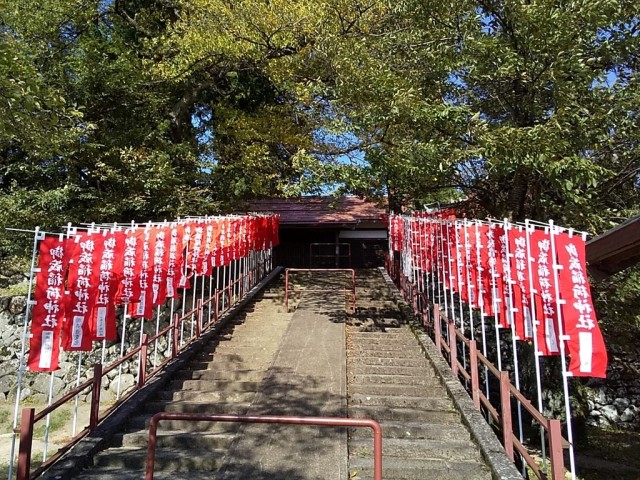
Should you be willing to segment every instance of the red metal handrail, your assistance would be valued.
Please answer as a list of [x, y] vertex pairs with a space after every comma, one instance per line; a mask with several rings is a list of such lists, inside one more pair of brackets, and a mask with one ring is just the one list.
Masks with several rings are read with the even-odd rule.
[[[224, 310], [220, 310], [220, 295], [222, 291], [227, 290], [230, 286], [226, 286], [221, 289], [216, 289], [208, 300], [203, 302], [199, 299], [197, 307], [181, 316], [176, 313], [173, 319], [169, 325], [150, 338], [144, 334], [142, 343], [130, 350], [122, 357], [105, 367], [98, 363], [94, 367], [93, 376], [68, 392], [62, 397], [36, 414], [34, 408], [26, 408], [22, 410], [20, 426], [14, 431], [20, 434], [20, 439], [16, 480], [28, 480], [39, 475], [85, 436], [96, 428], [99, 423], [145, 384], [149, 379], [153, 377], [168, 363], [219, 320], [219, 316], [230, 310], [234, 305], [228, 304]], [[89, 425], [83, 429], [46, 461], [31, 473], [31, 448], [35, 423], [41, 420], [89, 387], [91, 394], [91, 404]], [[110, 407], [100, 415], [100, 400], [102, 377], [127, 361], [131, 360], [142, 352], [144, 358], [141, 358], [139, 382], [126, 392]], [[151, 371], [147, 371], [145, 362], [150, 345], [163, 335], [167, 335], [171, 330], [173, 334], [173, 347], [172, 356], [166, 359]], [[198, 322], [201, 323], [203, 312], [203, 306], [213, 301], [216, 309], [212, 312], [214, 318], [205, 324], [192, 336], [181, 343], [177, 341], [181, 323], [193, 316], [199, 316]], [[233, 284], [249, 278], [251, 289], [255, 285], [253, 280], [257, 279], [249, 272], [240, 276]], [[267, 262], [260, 262], [255, 269], [265, 266]]]
[[[535, 408], [531, 402], [510, 382], [509, 373], [498, 370], [478, 349], [475, 342], [466, 338], [463, 332], [455, 326], [454, 322], [442, 316], [438, 304], [431, 303], [433, 318], [431, 324], [434, 334], [434, 342], [440, 354], [445, 353], [454, 374], [471, 382], [471, 395], [475, 408], [479, 411], [483, 406], [495, 421], [501, 426], [503, 445], [510, 459], [514, 460], [514, 450], [518, 452], [539, 478], [547, 478], [513, 432], [511, 413], [511, 395], [531, 414], [531, 416], [547, 433], [549, 445], [549, 457], [551, 469], [551, 479], [556, 480], [564, 479], [563, 439], [559, 420], [547, 418]], [[485, 366], [489, 372], [500, 381], [500, 406], [497, 410], [479, 388], [479, 365]], [[408, 301], [412, 298], [409, 279], [401, 275], [392, 278]], [[466, 371], [464, 365], [457, 359], [458, 341], [469, 347], [469, 365], [470, 373]], [[448, 340], [443, 336], [442, 320], [446, 322]], [[426, 327], [430, 322], [423, 318], [422, 322]], [[425, 303], [429, 303], [425, 294], [422, 298]], [[420, 315], [414, 303], [415, 315]], [[389, 275], [394, 275], [388, 268]]]
[[344, 427], [367, 427], [373, 429], [374, 480], [382, 480], [382, 433], [380, 425], [376, 420], [368, 419], [332, 417], [271, 416], [232, 415], [222, 414], [197, 414], [160, 412], [151, 419], [149, 426], [149, 432], [145, 480], [153, 480], [154, 476], [155, 456], [157, 441], [157, 431], [158, 423], [162, 420], [198, 421], [244, 423], [281, 424]]

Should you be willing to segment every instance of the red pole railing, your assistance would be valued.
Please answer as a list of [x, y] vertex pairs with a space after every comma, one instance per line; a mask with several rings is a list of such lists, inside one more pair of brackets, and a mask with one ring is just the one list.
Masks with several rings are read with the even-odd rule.
[[455, 325], [453, 321], [449, 321], [448, 326], [449, 337], [450, 359], [450, 363], [453, 373], [456, 378], [458, 377], [458, 370], [457, 347], [457, 342], [456, 329]]
[[478, 361], [477, 353], [478, 353], [476, 340], [471, 340], [469, 343], [469, 354], [470, 360], [471, 380], [472, 398], [474, 406], [477, 410], [480, 410], [479, 382]]
[[442, 327], [440, 317], [440, 312], [438, 304], [433, 304], [434, 328], [434, 333], [436, 346], [439, 352], [442, 353], [442, 346], [441, 341], [442, 333], [441, 329]]
[[31, 459], [32, 444], [35, 412], [35, 408], [23, 408], [20, 427], [20, 433], [19, 454], [17, 470], [17, 480], [29, 480]]
[[507, 456], [513, 461], [514, 459], [514, 451], [512, 425], [511, 406], [509, 372], [500, 372], [500, 389], [501, 409], [503, 444]]
[[199, 421], [218, 422], [278, 424], [347, 427], [365, 427], [372, 428], [373, 432], [374, 480], [382, 480], [382, 432], [379, 423], [371, 419], [332, 417], [271, 416], [230, 415], [220, 414], [196, 414], [160, 412], [152, 417], [149, 427], [149, 431], [145, 480], [154, 480], [155, 452], [157, 444], [157, 433], [158, 423], [162, 420]]
[[93, 370], [93, 382], [91, 394], [90, 416], [89, 429], [92, 430], [97, 426], [99, 419], [100, 400], [102, 379], [102, 364], [95, 364]]

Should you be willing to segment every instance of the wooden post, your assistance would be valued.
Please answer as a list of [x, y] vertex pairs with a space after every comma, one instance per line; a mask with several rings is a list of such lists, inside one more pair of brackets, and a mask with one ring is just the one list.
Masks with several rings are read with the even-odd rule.
[[510, 381], [508, 372], [501, 372], [500, 377], [500, 388], [501, 410], [501, 415], [503, 435], [503, 442], [505, 451], [508, 457], [514, 462], [514, 451], [512, 425], [510, 386]]
[[202, 300], [198, 298], [197, 302], [196, 325], [196, 338], [200, 338], [201, 334], [202, 326], [202, 317], [203, 319], [202, 310]]
[[549, 419], [548, 429], [549, 441], [549, 450], [551, 470], [551, 476], [552, 480], [564, 480], [565, 476], [564, 460], [563, 445], [563, 441], [561, 429], [561, 424], [560, 420], [554, 419]]
[[174, 326], [173, 324], [174, 330], [173, 341], [172, 358], [176, 358], [178, 354], [179, 336], [179, 316], [176, 312], [174, 315]]
[[450, 362], [451, 368], [455, 377], [458, 378], [458, 371], [457, 348], [457, 340], [455, 323], [453, 321], [449, 321], [448, 325], [449, 331]]
[[477, 349], [477, 340], [470, 340], [470, 361], [472, 397], [475, 409], [480, 410], [480, 396], [479, 379]]
[[99, 420], [99, 415], [101, 391], [102, 369], [102, 365], [100, 363], [93, 365], [93, 379], [91, 395], [90, 417], [89, 426], [90, 431], [96, 428]]
[[33, 433], [35, 412], [35, 408], [23, 408], [20, 427], [20, 433], [19, 454], [16, 480], [29, 480], [30, 476], [30, 469]]
[[434, 328], [434, 333], [436, 346], [439, 352], [442, 353], [442, 350], [441, 337], [442, 339], [441, 324], [439, 306], [438, 304], [433, 304]]

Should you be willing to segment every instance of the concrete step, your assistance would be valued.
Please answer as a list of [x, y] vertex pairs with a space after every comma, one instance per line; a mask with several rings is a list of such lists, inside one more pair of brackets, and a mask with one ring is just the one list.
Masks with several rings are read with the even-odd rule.
[[394, 341], [410, 339], [415, 340], [413, 336], [403, 328], [395, 328], [385, 332], [380, 331], [376, 332], [367, 332], [357, 331], [348, 333], [347, 337], [355, 343], [369, 343], [373, 341], [379, 342]]
[[[383, 479], [388, 480], [492, 480], [491, 473], [485, 465], [475, 462], [449, 462], [441, 460], [398, 459], [390, 458], [383, 460]], [[373, 479], [373, 458], [366, 458], [354, 457], [349, 460], [349, 471], [352, 476], [361, 480]]]
[[383, 395], [392, 397], [395, 396], [408, 396], [412, 397], [421, 396], [427, 397], [446, 396], [447, 392], [443, 386], [438, 384], [428, 385], [406, 385], [384, 384], [350, 384], [348, 387], [349, 394]]
[[425, 373], [425, 367], [414, 367], [396, 366], [374, 365], [350, 364], [347, 369], [348, 373], [356, 375], [383, 375], [406, 376], [422, 377], [426, 374], [432, 374], [427, 370]]
[[[383, 458], [398, 457], [409, 459], [432, 460], [443, 460], [451, 462], [463, 462], [474, 461], [481, 462], [481, 457], [479, 452], [475, 445], [469, 441], [462, 441], [448, 440], [448, 441], [429, 439], [399, 439], [387, 438], [383, 440]], [[363, 439], [351, 439], [349, 442], [349, 449], [350, 455], [373, 458], [373, 442]]]
[[403, 336], [392, 336], [392, 337], [365, 339], [352, 339], [355, 347], [364, 350], [384, 350], [406, 348], [410, 348], [415, 351], [421, 351], [421, 349], [415, 338]]
[[219, 402], [227, 403], [250, 402], [255, 395], [257, 388], [257, 384], [254, 390], [241, 391], [233, 390], [229, 387], [229, 391], [226, 388], [213, 391], [202, 392], [198, 391], [164, 391], [158, 392], [157, 399], [163, 401], [198, 401], [210, 403]]
[[206, 391], [211, 389], [211, 381], [218, 381], [251, 382], [260, 382], [264, 376], [265, 373], [261, 371], [251, 370], [219, 371], [221, 370], [199, 370], [180, 374], [184, 377], [191, 376], [191, 378], [180, 378], [170, 381], [169, 388], [176, 390], [201, 390]]
[[[73, 477], [76, 480], [139, 480], [145, 478], [145, 469], [135, 469], [131, 468], [125, 469], [118, 467], [113, 468], [106, 468], [86, 470]], [[184, 472], [163, 472], [158, 469], [154, 469], [154, 480], [212, 480], [212, 472], [208, 471], [200, 472], [196, 471]]]
[[411, 348], [406, 350], [400, 349], [392, 349], [392, 348], [381, 350], [361, 349], [356, 346], [348, 344], [347, 357], [348, 359], [355, 358], [365, 358], [369, 357], [378, 358], [411, 359], [420, 358], [420, 357], [424, 358], [424, 355], [421, 350], [416, 350]]
[[[222, 434], [235, 432], [240, 428], [240, 423], [198, 421], [184, 420], [171, 420], [167, 419], [160, 421], [158, 431], [182, 431], [186, 433], [201, 432], [212, 434]], [[138, 415], [131, 418], [128, 422], [129, 431], [137, 431], [146, 430], [148, 433], [149, 424], [153, 415], [152, 413], [142, 415]]]
[[395, 422], [413, 422], [438, 423], [448, 424], [460, 422], [460, 417], [458, 413], [452, 409], [443, 411], [423, 411], [407, 408], [390, 408], [379, 406], [350, 406], [349, 411], [349, 416], [353, 418], [370, 418], [382, 422], [389, 420]]
[[381, 374], [358, 374], [348, 371], [348, 382], [355, 384], [383, 384], [406, 385], [441, 386], [439, 379], [434, 376], [425, 375], [423, 376], [399, 375]]
[[405, 396], [392, 396], [392, 397], [380, 395], [354, 394], [349, 396], [349, 406], [377, 406], [393, 408], [410, 408], [431, 411], [453, 411], [453, 406], [451, 401], [448, 397], [442, 398], [417, 397]]
[[[383, 434], [383, 442], [393, 438], [404, 439], [426, 439], [447, 441], [452, 440], [457, 441], [470, 440], [470, 435], [467, 429], [459, 423], [450, 423], [452, 424], [440, 423], [402, 422], [384, 421]], [[372, 439], [372, 434], [369, 429], [359, 428], [352, 428], [349, 432], [350, 438], [361, 438]]]
[[250, 402], [238, 403], [227, 403], [181, 402], [151, 402], [145, 405], [145, 410], [149, 412], [191, 413], [216, 414], [242, 414], [246, 412], [250, 406]]
[[[164, 448], [156, 450], [155, 461], [155, 470], [165, 472], [213, 471], [220, 466], [226, 450], [198, 450], [191, 448], [179, 449]], [[99, 468], [120, 468], [144, 470], [146, 466], [147, 448], [112, 448], [94, 457], [94, 465]]]
[[255, 361], [224, 363], [216, 363], [215, 361], [205, 362], [191, 362], [188, 369], [182, 370], [174, 375], [174, 378], [187, 379], [196, 379], [214, 375], [210, 372], [244, 372], [248, 370], [263, 371], [267, 370], [270, 364], [271, 357], [269, 358], [261, 358]]
[[[234, 438], [233, 434], [228, 432], [220, 433], [196, 432], [187, 433], [179, 430], [168, 430], [164, 429], [164, 421], [161, 421], [157, 436], [157, 448], [168, 448], [187, 449], [191, 448], [200, 449], [224, 449], [228, 448]], [[112, 439], [112, 445], [116, 447], [127, 447], [146, 448], [148, 445], [148, 430], [139, 430], [139, 431], [116, 434]]]
[[348, 357], [347, 365], [361, 365], [384, 366], [398, 366], [403, 367], [426, 368], [430, 368], [430, 365], [426, 358], [421, 357], [415, 358], [379, 357], [372, 356], [364, 357], [359, 357], [355, 356], [353, 357]]

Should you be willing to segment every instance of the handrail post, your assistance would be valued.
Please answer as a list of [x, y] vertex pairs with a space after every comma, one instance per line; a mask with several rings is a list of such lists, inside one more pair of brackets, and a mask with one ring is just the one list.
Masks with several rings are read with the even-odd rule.
[[139, 371], [138, 380], [138, 390], [144, 386], [146, 378], [148, 346], [148, 335], [144, 334], [142, 338], [142, 342], [141, 346], [140, 357]]
[[434, 329], [434, 333], [436, 346], [440, 354], [442, 354], [442, 350], [441, 339], [442, 335], [441, 328], [440, 312], [438, 304], [433, 304]]
[[353, 297], [352, 295], [353, 303], [353, 307], [355, 313], [356, 305], [356, 276], [355, 269], [353, 269], [352, 272], [352, 277]]
[[90, 431], [96, 428], [99, 420], [100, 399], [101, 395], [102, 373], [102, 363], [98, 363], [93, 365], [93, 381], [91, 395], [90, 416], [89, 427]]
[[20, 433], [19, 454], [16, 480], [29, 480], [30, 476], [30, 469], [34, 422], [35, 412], [35, 408], [23, 408], [20, 427]]
[[469, 344], [470, 349], [469, 354], [470, 358], [471, 382], [472, 396], [474, 407], [478, 410], [480, 410], [479, 380], [477, 348], [477, 340], [471, 340]]
[[562, 441], [561, 422], [557, 419], [549, 419], [548, 423], [549, 433], [549, 449], [551, 472], [551, 476], [552, 480], [563, 480], [565, 477], [564, 458]]
[[179, 334], [179, 317], [178, 313], [175, 313], [173, 322], [174, 324], [173, 345], [172, 354], [172, 358], [176, 358], [178, 354]]
[[219, 317], [220, 291], [216, 288], [215, 292], [215, 296], [214, 307], [215, 305], [214, 312], [214, 323], [218, 323]]
[[285, 308], [285, 312], [288, 313], [289, 312], [288, 301], [289, 281], [289, 269], [285, 269], [285, 293], [284, 298]]
[[450, 360], [451, 368], [455, 377], [457, 378], [458, 374], [457, 344], [456, 329], [455, 325], [453, 321], [449, 321], [448, 325], [449, 331], [449, 340], [450, 356]]
[[501, 372], [500, 377], [500, 388], [501, 410], [503, 437], [503, 442], [505, 451], [508, 457], [514, 462], [514, 451], [512, 425], [510, 389], [510, 381], [508, 372]]
[[197, 299], [197, 303], [196, 324], [196, 338], [198, 338], [201, 336], [202, 324], [202, 317], [203, 319], [202, 310], [202, 301], [201, 299]]

